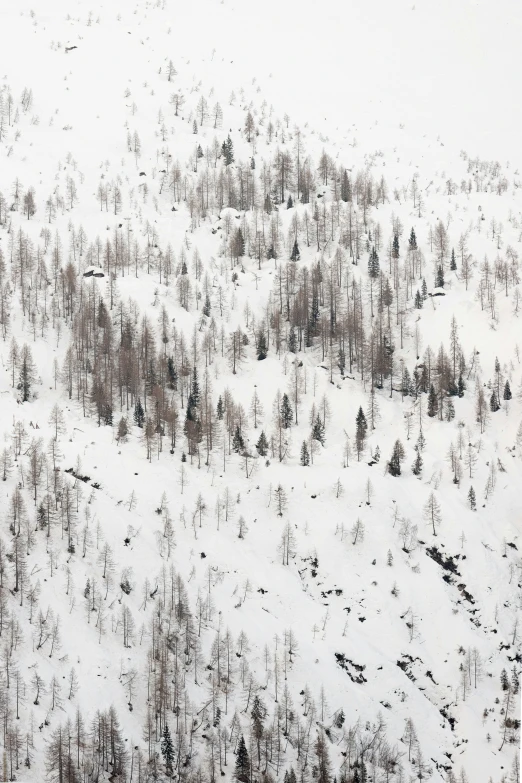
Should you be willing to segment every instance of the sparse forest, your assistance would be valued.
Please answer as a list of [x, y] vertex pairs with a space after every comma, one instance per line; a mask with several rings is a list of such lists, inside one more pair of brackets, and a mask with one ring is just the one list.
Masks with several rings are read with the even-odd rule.
[[[118, 44], [146, 50], [147, 70], [131, 80], [118, 71], [106, 141], [98, 127], [78, 128], [90, 110], [38, 88], [38, 74], [22, 88], [11, 72], [0, 85], [0, 350], [3, 368], [0, 461], [0, 748], [4, 780], [141, 783], [152, 781], [270, 783], [401, 783], [419, 781], [519, 783], [521, 635], [520, 481], [522, 473], [521, 261], [521, 176], [516, 168], [457, 152], [448, 171], [398, 162], [398, 154], [330, 139], [275, 109], [255, 82], [199, 82], [177, 53], [173, 32], [170, 47], [161, 51], [148, 39]], [[49, 64], [70, 85], [104, 37], [105, 14], [83, 13], [61, 21], [62, 39], [53, 38], [36, 12], [23, 13], [21, 24], [43, 36]], [[145, 5], [157, 25], [166, 11], [159, 3]]]

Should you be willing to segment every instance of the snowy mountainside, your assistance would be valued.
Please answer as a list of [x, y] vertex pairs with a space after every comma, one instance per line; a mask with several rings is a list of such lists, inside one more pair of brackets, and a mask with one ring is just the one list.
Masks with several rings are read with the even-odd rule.
[[[521, 179], [507, 137], [498, 162], [484, 137], [467, 152], [448, 124], [426, 133], [429, 106], [410, 119], [367, 105], [347, 124], [331, 99], [331, 120], [302, 115], [301, 84], [292, 97], [240, 42], [226, 49], [232, 17], [246, 10], [197, 3], [185, 10], [166, 3], [90, 5], [53, 2], [44, 10], [20, 6], [4, 11], [0, 42], [6, 65], [0, 93], [0, 350], [2, 361], [0, 595], [0, 701], [4, 778], [11, 780], [103, 781], [204, 780], [384, 781], [421, 780], [518, 781], [521, 559], [519, 482], [522, 477], [522, 412], [520, 354]], [[20, 46], [31, 46], [31, 61], [19, 61]], [[202, 9], [208, 16], [205, 30], [195, 33]]]

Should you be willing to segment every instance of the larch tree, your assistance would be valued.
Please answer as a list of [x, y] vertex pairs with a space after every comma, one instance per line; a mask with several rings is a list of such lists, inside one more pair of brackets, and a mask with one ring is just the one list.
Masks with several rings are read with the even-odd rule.
[[432, 527], [433, 535], [437, 536], [437, 530], [442, 518], [440, 505], [433, 491], [431, 492], [424, 506], [424, 515], [426, 520]]

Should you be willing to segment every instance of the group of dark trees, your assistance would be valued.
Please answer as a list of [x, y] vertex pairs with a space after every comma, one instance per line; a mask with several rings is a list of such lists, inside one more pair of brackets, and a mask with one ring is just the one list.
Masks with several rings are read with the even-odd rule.
[[[44, 247], [39, 265], [33, 268], [26, 258], [23, 275], [15, 276], [13, 283], [23, 299], [22, 278], [26, 278], [33, 337], [46, 333], [50, 324], [58, 328], [63, 318], [72, 328], [72, 342], [55, 377], [61, 379], [70, 399], [76, 398], [85, 414], [94, 413], [99, 424], [116, 424], [116, 411], [143, 428], [150, 443], [159, 435], [158, 451], [162, 451], [162, 437], [168, 432], [171, 451], [182, 429], [192, 456], [203, 442], [207, 461], [213, 446], [217, 410], [207, 370], [216, 357], [226, 357], [234, 374], [240, 370], [249, 352], [263, 360], [272, 350], [276, 356], [312, 351], [327, 363], [331, 381], [338, 370], [340, 375], [356, 373], [373, 389], [389, 388], [390, 397], [395, 393], [415, 401], [425, 393], [427, 416], [451, 421], [455, 415], [454, 399], [463, 396], [476, 360], [475, 353], [467, 360], [459, 344], [456, 318], [451, 323], [449, 350], [442, 345], [436, 353], [428, 346], [422, 358], [411, 370], [394, 354], [406, 341], [405, 309], [400, 292], [381, 271], [369, 279], [369, 290], [365, 292], [365, 280], [351, 271], [353, 266], [340, 247], [331, 261], [319, 260], [310, 268], [290, 262], [278, 264], [266, 319], [257, 324], [252, 316], [245, 327], [227, 333], [222, 322], [224, 289], [213, 287], [196, 250], [192, 256], [195, 282], [202, 279], [205, 305], [198, 327], [189, 338], [172, 326], [167, 309], [162, 307], [155, 322], [118, 296], [116, 276], [109, 271], [109, 301], [94, 287], [79, 283], [71, 261], [66, 267], [56, 266], [50, 297]], [[35, 372], [29, 346], [20, 348], [13, 342], [11, 352], [13, 386], [17, 380], [21, 401], [27, 401], [34, 386]], [[511, 399], [510, 383], [497, 361], [491, 387], [489, 410], [494, 412]], [[485, 427], [488, 409], [477, 391], [477, 417]], [[175, 275], [178, 282], [189, 277], [183, 250]], [[227, 427], [241, 436], [242, 420], [234, 421], [227, 403]], [[61, 261], [59, 236], [49, 248], [55, 263]], [[195, 397], [191, 388], [201, 373], [203, 385]], [[316, 439], [324, 443], [324, 436], [314, 422]], [[412, 337], [419, 353], [422, 338], [415, 333]], [[359, 457], [362, 439], [357, 437]], [[121, 433], [127, 426], [120, 421]]]

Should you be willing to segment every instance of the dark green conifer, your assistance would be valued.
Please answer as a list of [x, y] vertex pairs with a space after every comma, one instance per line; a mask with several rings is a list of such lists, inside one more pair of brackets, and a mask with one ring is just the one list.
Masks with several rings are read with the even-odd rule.
[[256, 448], [260, 456], [265, 456], [268, 452], [268, 442], [263, 429], [260, 434], [259, 438], [256, 444]]
[[371, 279], [376, 279], [379, 275], [380, 267], [378, 254], [373, 246], [369, 259], [368, 264], [368, 269], [369, 275]]
[[300, 464], [303, 466], [309, 466], [310, 462], [310, 459], [308, 447], [306, 441], [303, 441], [302, 443], [300, 455]]
[[312, 438], [320, 442], [324, 447], [325, 439], [325, 435], [323, 423], [318, 413], [313, 424], [312, 429]]
[[456, 271], [457, 267], [456, 259], [455, 254], [454, 248], [452, 248], [451, 258], [450, 265], [450, 270], [452, 271]]
[[134, 410], [134, 421], [137, 426], [141, 428], [143, 425], [145, 418], [144, 410], [141, 401], [138, 397]]
[[241, 735], [238, 743], [235, 767], [235, 777], [238, 783], [250, 783], [250, 761], [247, 749], [243, 735]]
[[282, 423], [284, 429], [288, 429], [292, 425], [293, 413], [289, 398], [286, 392], [285, 394], [284, 392], [281, 403], [281, 408], [280, 412]]
[[170, 732], [167, 724], [165, 724], [164, 730], [162, 736], [160, 748], [164, 761], [167, 774], [171, 774], [173, 770], [174, 750]]
[[428, 399], [428, 407], [427, 412], [429, 417], [435, 417], [439, 409], [438, 401], [436, 392], [433, 384], [430, 384]]

